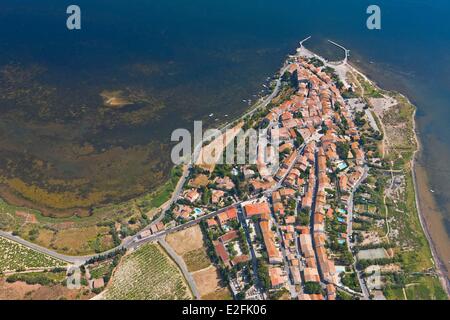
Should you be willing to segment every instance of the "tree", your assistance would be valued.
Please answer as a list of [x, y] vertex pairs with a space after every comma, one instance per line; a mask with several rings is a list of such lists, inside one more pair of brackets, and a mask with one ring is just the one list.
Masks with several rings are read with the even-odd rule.
[[298, 73], [296, 69], [290, 76], [290, 83], [291, 87], [295, 89], [296, 91], [299, 88]]
[[203, 189], [202, 198], [202, 203], [203, 205], [207, 205], [209, 204], [211, 199], [212, 193], [211, 189], [207, 188], [201, 188]]
[[304, 140], [302, 136], [301, 135], [297, 135], [296, 140], [294, 142], [295, 147], [297, 148], [304, 143]]
[[244, 300], [245, 298], [245, 292], [240, 292], [236, 294], [236, 299], [239, 300]]
[[336, 147], [336, 151], [341, 159], [347, 159], [350, 148], [348, 144], [343, 142], [337, 142]]
[[310, 294], [323, 294], [323, 290], [321, 287], [320, 283], [316, 282], [306, 282], [304, 286], [304, 289], [305, 293]]
[[270, 277], [269, 274], [267, 265], [264, 260], [260, 258], [260, 259], [257, 260], [257, 271], [258, 277], [261, 282], [262, 285], [266, 291], [271, 287]]

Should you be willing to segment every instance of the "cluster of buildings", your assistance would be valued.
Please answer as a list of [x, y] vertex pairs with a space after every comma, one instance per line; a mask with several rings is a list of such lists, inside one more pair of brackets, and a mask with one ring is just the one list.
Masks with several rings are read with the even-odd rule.
[[[347, 212], [351, 193], [365, 176], [366, 155], [360, 143], [361, 134], [354, 122], [354, 116], [347, 106], [331, 76], [323, 68], [314, 66], [307, 58], [296, 57], [287, 70], [291, 77], [297, 76], [298, 87], [277, 106], [273, 107], [261, 121], [261, 126], [267, 128], [268, 139], [279, 142], [274, 147], [278, 149], [280, 155], [279, 168], [274, 172], [269, 170], [262, 154], [269, 150], [258, 150], [258, 160], [256, 166], [240, 165], [232, 168], [245, 178], [246, 198], [241, 200], [235, 195], [227, 200], [233, 201], [229, 209], [206, 221], [208, 228], [222, 230], [213, 244], [217, 255], [225, 266], [231, 268], [239, 263], [262, 258], [267, 264], [267, 271], [270, 282], [269, 292], [276, 292], [283, 288], [294, 298], [307, 300], [336, 299], [337, 288], [342, 288], [338, 269], [335, 264], [335, 254], [328, 247], [327, 221], [335, 219], [347, 227], [351, 222]], [[228, 192], [237, 187], [229, 176], [208, 181], [209, 187], [186, 189], [182, 196], [185, 201], [174, 210], [175, 215], [187, 218], [195, 212], [195, 206], [202, 198], [202, 192], [211, 192], [211, 203], [224, 205], [223, 199], [229, 197]], [[251, 250], [244, 253], [239, 243], [239, 231], [229, 225], [233, 220], [246, 229]], [[339, 243], [346, 245], [348, 237], [346, 232], [341, 232]], [[197, 176], [194, 180], [206, 180]]]
[[182, 221], [186, 221], [200, 216], [212, 210], [223, 207], [236, 200], [231, 196], [231, 191], [235, 188], [235, 184], [229, 176], [217, 177], [211, 180], [206, 170], [204, 172], [189, 180], [185, 189], [180, 196], [176, 206], [173, 210], [173, 214], [175, 218]]
[[[353, 120], [353, 116], [330, 76], [304, 59], [299, 59], [290, 65], [289, 72], [298, 76], [299, 87], [296, 93], [279, 106], [272, 109], [264, 119], [271, 129], [269, 134], [277, 132], [280, 143], [279, 150], [284, 156], [280, 163], [280, 167], [274, 176], [265, 176], [264, 165], [258, 165], [260, 177], [250, 181], [255, 192], [264, 192], [278, 186], [271, 194], [270, 201], [243, 206], [248, 217], [259, 213], [259, 227], [270, 266], [269, 271], [272, 288], [276, 289], [285, 286], [300, 299], [334, 299], [336, 295], [336, 286], [340, 285], [339, 275], [332, 257], [333, 253], [327, 248], [327, 235], [325, 226], [327, 219], [336, 219], [346, 226], [349, 222], [346, 210], [337, 206], [348, 206], [350, 193], [364, 177], [365, 154], [360, 144], [360, 132]], [[320, 283], [323, 290], [319, 293], [305, 291], [304, 283]], [[341, 232], [339, 241], [344, 244], [347, 240], [347, 232]], [[304, 143], [299, 147], [294, 144], [299, 136]], [[329, 199], [337, 200], [330, 203]]]
[[[237, 208], [233, 207], [220, 213], [215, 217], [207, 219], [207, 224], [208, 228], [220, 229], [222, 233], [213, 243], [216, 254], [226, 267], [231, 267], [244, 262], [244, 263], [250, 260], [247, 250], [242, 248], [247, 244], [240, 243], [240, 234], [241, 230], [235, 228], [236, 224], [238, 221], [238, 213]], [[231, 226], [231, 222], [235, 222], [235, 224]]]
[[145, 229], [139, 233], [139, 237], [140, 239], [144, 239], [149, 237], [153, 234], [155, 234], [165, 229], [164, 223], [162, 222], [157, 222], [159, 223], [152, 224], [146, 229]]

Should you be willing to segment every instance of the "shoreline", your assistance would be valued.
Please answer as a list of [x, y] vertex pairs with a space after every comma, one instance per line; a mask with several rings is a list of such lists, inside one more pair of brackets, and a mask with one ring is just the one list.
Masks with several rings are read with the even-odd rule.
[[[412, 164], [412, 175], [415, 193], [415, 200], [420, 222], [424, 233], [427, 239], [433, 259], [433, 261], [436, 267], [436, 271], [438, 272], [440, 281], [443, 287], [446, 292], [448, 297], [450, 297], [450, 283], [447, 274], [448, 272], [444, 262], [439, 256], [437, 249], [432, 237], [432, 234], [426, 222], [426, 218], [421, 208], [421, 204], [419, 193], [419, 189], [417, 181], [417, 160], [421, 150], [421, 143], [416, 130], [416, 115], [417, 107], [414, 105], [415, 109], [413, 115], [413, 124], [414, 136], [416, 140], [417, 144], [417, 148], [413, 155]], [[404, 98], [408, 99], [407, 97]]]
[[[447, 295], [450, 296], [450, 288], [448, 278], [445, 274], [446, 269], [445, 265], [439, 256], [438, 251], [434, 242], [424, 214], [421, 208], [421, 204], [416, 174], [416, 162], [422, 148], [416, 129], [416, 115], [417, 107], [411, 103], [407, 97], [400, 93], [395, 91], [407, 100], [414, 108], [412, 117], [413, 133], [417, 146], [413, 154], [411, 161], [411, 173], [414, 187], [415, 205], [421, 226], [428, 243], [434, 265], [439, 277], [439, 279]], [[225, 130], [238, 120], [254, 112], [267, 102], [271, 101], [270, 97], [277, 91], [273, 89], [273, 92], [264, 97], [259, 101], [247, 109], [243, 111], [242, 115], [235, 119], [230, 119], [219, 126], [219, 130]], [[370, 79], [355, 66], [347, 62], [345, 65], [347, 67], [352, 71], [360, 75], [373, 86], [382, 90], [375, 82]], [[297, 53], [301, 50], [306, 54], [320, 58], [326, 61], [323, 57], [306, 48], [302, 44], [301, 48], [297, 48]], [[202, 146], [202, 144], [194, 146], [193, 156], [196, 157]], [[285, 62], [282, 67], [278, 70], [276, 74], [285, 69]], [[177, 194], [177, 187], [172, 194], [171, 199]], [[163, 211], [159, 216], [164, 217], [164, 211]], [[183, 176], [178, 182], [177, 185], [183, 180]], [[95, 254], [100, 256], [106, 252]]]
[[[411, 173], [413, 182], [415, 199], [415, 204], [421, 226], [428, 243], [434, 265], [438, 274], [439, 280], [448, 297], [450, 297], [450, 282], [447, 275], [447, 269], [444, 262], [441, 258], [438, 253], [437, 247], [433, 240], [431, 231], [426, 222], [426, 218], [421, 207], [422, 203], [420, 200], [420, 192], [417, 181], [417, 168], [416, 164], [422, 148], [421, 142], [416, 129], [417, 125], [416, 120], [417, 106], [410, 101], [408, 97], [399, 92], [387, 89], [387, 91], [395, 92], [397, 93], [407, 100], [408, 103], [414, 107], [414, 111], [412, 116], [413, 134], [417, 147], [413, 154], [411, 162]], [[351, 69], [360, 75], [373, 86], [382, 90], [374, 81], [370, 79], [355, 66], [349, 63], [347, 63], [350, 69]], [[429, 187], [428, 183], [426, 187]]]
[[422, 211], [421, 207], [421, 203], [419, 199], [419, 189], [417, 181], [417, 169], [416, 164], [418, 155], [420, 154], [421, 146], [420, 140], [417, 135], [416, 130], [416, 115], [417, 107], [413, 114], [413, 124], [414, 136], [416, 140], [417, 144], [417, 148], [411, 161], [411, 170], [412, 178], [414, 186], [414, 191], [416, 202], [416, 206], [421, 226], [429, 245], [434, 264], [438, 273], [440, 281], [448, 297], [450, 297], [450, 287], [449, 280], [446, 274], [447, 268], [446, 270], [445, 264], [439, 256], [436, 246], [431, 235], [430, 228], [427, 227], [425, 216]]

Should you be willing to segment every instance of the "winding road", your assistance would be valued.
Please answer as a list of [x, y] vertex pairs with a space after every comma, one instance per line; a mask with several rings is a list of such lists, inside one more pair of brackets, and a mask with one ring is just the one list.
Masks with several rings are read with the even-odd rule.
[[[213, 217], [230, 208], [239, 206], [240, 202], [190, 221], [186, 223], [160, 232], [146, 238], [141, 239], [140, 235], [142, 231], [147, 230], [153, 225], [163, 220], [167, 209], [176, 201], [183, 190], [183, 187], [189, 174], [189, 170], [195, 161], [191, 161], [193, 162], [183, 169], [183, 173], [169, 201], [164, 204], [157, 210], [162, 212], [155, 220], [135, 235], [124, 239], [120, 245], [102, 253], [82, 256], [72, 256], [59, 253], [53, 250], [36, 244], [16, 236], [9, 232], [0, 231], [0, 236], [23, 245], [31, 249], [36, 251], [77, 266], [84, 264], [92, 258], [105, 256], [121, 249], [126, 249], [135, 248], [145, 243], [158, 240], [170, 233], [176, 232], [197, 224], [204, 219]], [[276, 80], [276, 84], [274, 89], [271, 94], [264, 98], [249, 111], [243, 114], [238, 120], [240, 120], [255, 113], [259, 109], [267, 107], [272, 100], [278, 95], [281, 87], [281, 76], [289, 69], [289, 64], [282, 66], [279, 72], [279, 76]], [[193, 160], [198, 155], [203, 143], [199, 143], [195, 148], [193, 154]], [[224, 131], [230, 127], [233, 122], [229, 122], [219, 130]], [[205, 141], [212, 137], [207, 136], [203, 138]]]

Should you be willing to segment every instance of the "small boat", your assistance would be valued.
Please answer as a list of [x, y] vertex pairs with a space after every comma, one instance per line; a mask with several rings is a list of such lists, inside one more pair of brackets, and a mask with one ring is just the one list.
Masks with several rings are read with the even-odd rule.
[[212, 113], [208, 116], [211, 117], [215, 114]]
[[430, 192], [434, 193], [436, 192], [432, 189], [430, 189]]

